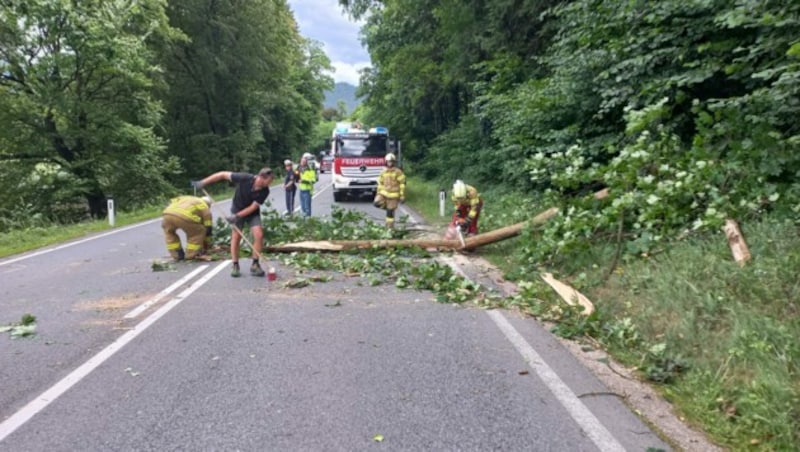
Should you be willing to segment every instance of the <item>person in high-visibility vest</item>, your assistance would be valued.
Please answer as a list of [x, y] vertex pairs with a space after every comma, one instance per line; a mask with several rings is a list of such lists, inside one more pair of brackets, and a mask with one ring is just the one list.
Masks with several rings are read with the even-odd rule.
[[299, 180], [298, 187], [300, 194], [301, 209], [304, 217], [311, 217], [311, 203], [314, 185], [317, 181], [316, 170], [309, 165], [310, 154], [304, 153], [302, 157], [297, 171], [299, 175]]
[[478, 234], [478, 221], [483, 205], [483, 200], [475, 187], [465, 184], [462, 180], [458, 180], [453, 184], [452, 199], [454, 206], [454, 211], [450, 226], [457, 226], [468, 235]]
[[386, 227], [390, 229], [394, 227], [395, 217], [395, 211], [400, 203], [405, 202], [405, 189], [406, 177], [401, 169], [396, 167], [396, 156], [392, 153], [388, 153], [385, 158], [386, 166], [379, 176], [377, 192], [373, 204], [377, 207], [385, 210], [386, 214], [385, 221]]
[[[192, 260], [203, 254], [210, 248], [213, 230], [212, 225], [212, 215], [210, 209], [211, 199], [207, 197], [181, 196], [172, 199], [167, 207], [162, 213], [162, 226], [165, 236], [167, 249], [173, 259], [180, 261], [185, 259]], [[182, 248], [181, 239], [176, 232], [181, 229], [186, 235], [186, 251]]]

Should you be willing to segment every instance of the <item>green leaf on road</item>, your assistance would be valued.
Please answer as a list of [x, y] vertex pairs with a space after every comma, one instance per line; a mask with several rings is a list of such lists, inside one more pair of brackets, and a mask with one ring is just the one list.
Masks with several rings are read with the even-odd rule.
[[310, 285], [310, 281], [306, 278], [295, 278], [288, 281], [284, 284], [284, 288], [300, 288], [305, 287]]
[[170, 262], [160, 261], [153, 261], [151, 265], [152, 271], [156, 272], [165, 271], [174, 271], [175, 269], [174, 264], [173, 266]]
[[0, 326], [0, 333], [10, 332], [11, 338], [28, 337], [35, 335], [36, 323], [36, 317], [30, 314], [24, 314], [19, 322], [4, 326]]

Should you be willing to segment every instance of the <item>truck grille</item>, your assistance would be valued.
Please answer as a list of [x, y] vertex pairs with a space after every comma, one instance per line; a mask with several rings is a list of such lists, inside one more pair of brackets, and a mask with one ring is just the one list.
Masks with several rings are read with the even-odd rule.
[[361, 178], [366, 179], [377, 179], [381, 172], [383, 168], [381, 167], [368, 167], [363, 171], [358, 167], [342, 167], [341, 170], [344, 177], [357, 179]]

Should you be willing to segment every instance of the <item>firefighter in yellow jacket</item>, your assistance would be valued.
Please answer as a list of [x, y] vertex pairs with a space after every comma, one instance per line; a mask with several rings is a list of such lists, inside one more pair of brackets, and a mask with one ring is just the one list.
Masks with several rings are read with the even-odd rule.
[[385, 158], [386, 166], [379, 176], [376, 196], [374, 200], [374, 205], [379, 208], [386, 210], [386, 216], [385, 221], [386, 227], [390, 229], [394, 227], [394, 215], [399, 203], [405, 202], [405, 186], [406, 178], [402, 170], [396, 167], [396, 156], [392, 153], [388, 153]]
[[[194, 259], [208, 250], [211, 244], [212, 230], [212, 215], [210, 209], [212, 200], [208, 197], [180, 196], [171, 200], [167, 208], [163, 211], [162, 226], [165, 236], [167, 249], [174, 260]], [[186, 252], [182, 249], [180, 237], [176, 233], [179, 229], [184, 231], [187, 237]]]
[[478, 222], [483, 205], [483, 200], [475, 187], [465, 184], [462, 180], [458, 180], [453, 184], [452, 199], [454, 210], [450, 226], [459, 226], [466, 235], [474, 235], [478, 233]]

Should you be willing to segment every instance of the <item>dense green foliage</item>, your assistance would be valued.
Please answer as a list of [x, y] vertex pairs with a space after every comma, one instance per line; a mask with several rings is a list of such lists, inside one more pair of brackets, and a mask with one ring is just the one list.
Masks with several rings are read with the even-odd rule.
[[[462, 0], [435, 2], [422, 0], [368, 1], [342, 1], [356, 17], [370, 11], [364, 33], [375, 66], [366, 74], [362, 88], [369, 96], [366, 104], [374, 118], [404, 138], [405, 155], [427, 174], [449, 180], [459, 176], [479, 184], [503, 182], [524, 191], [533, 191], [569, 212], [553, 225], [549, 235], [560, 237], [539, 247], [530, 260], [539, 261], [583, 246], [586, 238], [622, 222], [624, 236], [644, 251], [654, 243], [692, 230], [717, 229], [724, 217], [752, 218], [778, 208], [800, 215], [800, 127], [795, 119], [800, 111], [800, 4], [780, 1], [710, 0], [650, 2], [572, 1], [491, 2]], [[604, 187], [611, 188], [607, 203], [597, 203], [585, 195]]]
[[[666, 0], [662, 1], [558, 0], [339, 0], [352, 15], [367, 20], [363, 32], [373, 62], [360, 87], [371, 122], [382, 122], [404, 139], [404, 155], [412, 169], [445, 185], [460, 177], [480, 187], [493, 202], [493, 214], [517, 221], [544, 207], [558, 206], [561, 214], [536, 231], [527, 231], [513, 251], [517, 268], [551, 267], [582, 272], [576, 263], [586, 263], [602, 249], [612, 250], [593, 264], [604, 267], [596, 286], [608, 281], [617, 265], [633, 265], [640, 257], [663, 253], [688, 238], [711, 239], [728, 217], [750, 226], [777, 224], [790, 235], [800, 219], [800, 2], [778, 0]], [[727, 270], [716, 261], [712, 272], [720, 286], [705, 286], [683, 304], [669, 302], [671, 292], [650, 295], [651, 311], [621, 310], [574, 328], [618, 345], [646, 351], [642, 368], [657, 381], [671, 381], [686, 366], [672, 352], [690, 348], [689, 338], [719, 347], [723, 362], [687, 351], [696, 372], [685, 377], [739, 411], [700, 407], [691, 399], [685, 407], [729, 445], [741, 448], [750, 443], [779, 451], [798, 444], [796, 365], [761, 366], [766, 372], [748, 372], [737, 360], [755, 344], [793, 361], [798, 352], [784, 340], [796, 327], [796, 277], [771, 277], [781, 289], [752, 293], [736, 282], [741, 275], [715, 276]], [[757, 304], [752, 321], [742, 323], [743, 316], [724, 317], [743, 305], [722, 307], [719, 297]], [[667, 315], [669, 311], [694, 313], [695, 330]], [[660, 331], [644, 331], [655, 318], [673, 320]], [[795, 255], [784, 262], [790, 275], [800, 274]], [[751, 273], [771, 274], [760, 265], [743, 276], [756, 285]], [[792, 306], [790, 314], [776, 314], [784, 302]], [[753, 358], [761, 365], [771, 356], [767, 351]], [[606, 188], [609, 195], [598, 200], [592, 194]], [[630, 332], [637, 341], [623, 341]], [[613, 326], [626, 317], [628, 325]]]
[[319, 43], [302, 38], [285, 0], [222, 1], [206, 0], [115, 0], [107, 1], [33, 0], [0, 2], [0, 174], [0, 231], [52, 222], [68, 222], [105, 215], [108, 195], [126, 209], [148, 204], [186, 187], [188, 180], [221, 170], [254, 171], [304, 151], [311, 140], [309, 132], [318, 123], [325, 92], [334, 82], [325, 72], [331, 66]]
[[171, 89], [165, 96], [171, 153], [180, 157], [188, 177], [199, 177], [208, 172], [231, 168], [254, 171], [267, 164], [275, 165], [292, 153], [298, 153], [307, 143], [307, 132], [317, 123], [324, 91], [333, 81], [321, 72], [330, 66], [318, 43], [306, 41], [296, 34], [291, 14], [284, 1], [266, 0], [239, 2], [195, 1], [171, 1], [168, 10], [171, 22], [189, 36], [191, 40], [174, 43], [165, 56], [166, 75]]
[[[166, 177], [177, 170], [176, 161], [165, 155], [161, 138], [154, 132], [163, 112], [151, 92], [159, 73], [154, 46], [175, 34], [169, 26], [160, 0], [148, 0], [131, 4], [125, 2], [32, 0], [25, 2], [3, 2], [0, 8], [0, 91], [0, 159], [3, 189], [0, 198], [0, 208], [6, 221], [17, 216], [39, 215], [56, 220], [72, 217], [69, 206], [84, 197], [92, 214], [98, 215], [106, 206], [105, 196], [111, 193], [123, 202], [131, 202], [138, 197], [151, 197], [166, 191]], [[51, 209], [56, 204], [62, 209]]]

